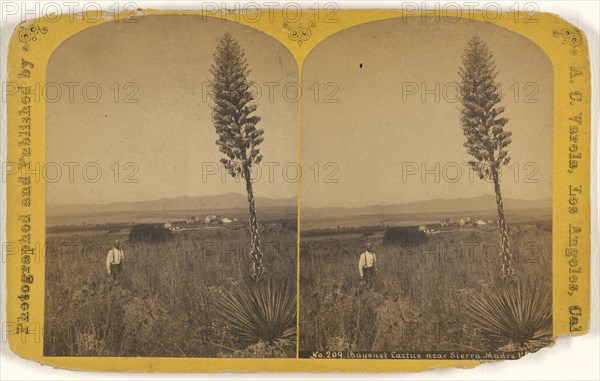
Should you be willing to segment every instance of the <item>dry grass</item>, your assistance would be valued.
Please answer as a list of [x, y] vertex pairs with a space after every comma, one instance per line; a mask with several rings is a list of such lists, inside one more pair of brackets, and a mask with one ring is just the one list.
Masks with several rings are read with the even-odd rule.
[[[482, 320], [468, 319], [473, 314], [467, 309], [476, 296], [492, 293], [502, 265], [497, 255], [499, 249], [497, 230], [489, 228], [433, 234], [425, 245], [402, 247], [385, 247], [381, 245], [383, 232], [346, 235], [334, 235], [303, 240], [301, 254], [300, 351], [327, 350], [381, 351], [404, 350], [408, 351], [471, 350], [499, 349], [503, 342], [491, 343], [481, 326]], [[524, 284], [536, 284], [536, 295], [551, 295], [551, 233], [547, 226], [522, 224], [509, 227], [518, 280]], [[374, 286], [371, 290], [362, 285], [358, 277], [358, 258], [366, 242], [375, 242], [379, 268]], [[552, 307], [550, 298], [538, 299], [532, 305], [542, 315]], [[536, 326], [536, 332], [551, 330], [551, 319], [545, 319], [543, 326]]]
[[[113, 234], [103, 231], [50, 235], [48, 239], [48, 251], [46, 263], [46, 289], [44, 354], [58, 356], [126, 356], [203, 357], [251, 355], [261, 356], [259, 345], [244, 353], [249, 344], [231, 330], [216, 313], [218, 301], [238, 287], [248, 275], [247, 247], [249, 239], [246, 227], [228, 227], [207, 229], [178, 233], [173, 241], [156, 244], [124, 245], [126, 261], [121, 280], [113, 284], [106, 275], [105, 258], [111, 243], [115, 238], [126, 239], [128, 232]], [[295, 231], [270, 224], [263, 232], [265, 247], [264, 260], [273, 282], [284, 282], [294, 290], [296, 269], [295, 256], [288, 251], [296, 237]], [[287, 346], [285, 352], [279, 346], [272, 348], [267, 345], [263, 352], [280, 356], [293, 356], [296, 348]]]

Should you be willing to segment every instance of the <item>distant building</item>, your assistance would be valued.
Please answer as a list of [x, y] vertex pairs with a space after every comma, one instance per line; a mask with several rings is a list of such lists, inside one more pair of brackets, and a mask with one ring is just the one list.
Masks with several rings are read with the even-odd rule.
[[169, 222], [164, 224], [164, 228], [169, 229], [172, 227], [172, 224]]
[[226, 217], [224, 217], [220, 220], [225, 224], [228, 224], [232, 222], [232, 220]]
[[487, 225], [487, 222], [480, 219], [477, 219], [475, 222], [476, 225], [478, 226], [482, 226]]
[[427, 225], [423, 224], [424, 225], [420, 225], [418, 229], [420, 231], [426, 232], [427, 230]]

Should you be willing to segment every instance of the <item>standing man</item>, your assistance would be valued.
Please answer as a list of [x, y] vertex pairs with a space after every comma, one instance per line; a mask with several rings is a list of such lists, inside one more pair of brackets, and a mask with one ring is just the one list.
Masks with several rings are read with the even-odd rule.
[[115, 240], [112, 249], [108, 253], [106, 261], [107, 276], [112, 276], [113, 281], [119, 277], [123, 267], [124, 257], [123, 251], [120, 248], [120, 242], [117, 240]]
[[372, 249], [372, 245], [369, 243], [366, 244], [366, 249], [360, 256], [358, 266], [361, 280], [365, 279], [364, 280], [367, 285], [371, 286], [377, 269], [377, 265], [376, 256]]

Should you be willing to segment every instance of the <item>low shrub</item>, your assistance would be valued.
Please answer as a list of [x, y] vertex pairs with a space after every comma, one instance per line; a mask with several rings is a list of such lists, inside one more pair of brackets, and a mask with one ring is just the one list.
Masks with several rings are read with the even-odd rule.
[[417, 245], [426, 243], [428, 238], [425, 232], [420, 231], [414, 227], [393, 227], [386, 230], [383, 237], [383, 246], [394, 246], [399, 245], [412, 244]]
[[499, 350], [503, 348], [510, 348], [514, 350], [525, 350], [533, 352], [552, 343], [553, 339], [552, 330], [552, 307], [550, 291], [546, 288], [539, 287], [534, 283], [526, 284], [520, 282], [510, 284], [506, 286], [502, 284], [494, 284], [468, 302], [466, 306], [467, 314], [474, 325], [478, 327], [487, 345], [489, 350]]
[[132, 227], [129, 233], [129, 241], [136, 243], [154, 243], [167, 241], [173, 239], [173, 233], [168, 229], [160, 225], [150, 224], [139, 224]]
[[251, 283], [247, 284], [243, 283], [232, 292], [220, 299], [217, 313], [220, 319], [235, 333], [239, 340], [248, 344], [254, 344], [261, 341], [271, 344], [279, 340], [291, 340], [296, 338], [296, 302], [295, 287], [286, 284], [269, 280], [257, 284]]

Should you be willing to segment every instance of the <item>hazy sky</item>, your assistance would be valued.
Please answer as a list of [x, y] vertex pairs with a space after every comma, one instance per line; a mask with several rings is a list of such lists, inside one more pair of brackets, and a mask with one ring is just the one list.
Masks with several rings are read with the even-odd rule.
[[[54, 53], [48, 66], [47, 82], [58, 84], [64, 92], [60, 101], [47, 104], [47, 128], [46, 157], [48, 162], [60, 163], [64, 176], [57, 182], [47, 184], [47, 203], [77, 202], [90, 203], [148, 200], [166, 197], [208, 195], [245, 191], [244, 185], [228, 177], [224, 184], [219, 175], [211, 175], [203, 179], [203, 163], [218, 163], [222, 155], [215, 144], [217, 137], [211, 120], [209, 104], [203, 93], [203, 85], [210, 77], [209, 70], [218, 40], [228, 31], [241, 42], [252, 70], [250, 78], [262, 87], [258, 113], [263, 118], [259, 126], [265, 130], [262, 150], [265, 162], [280, 162], [272, 181], [258, 181], [255, 186], [256, 197], [294, 197], [297, 193], [297, 184], [284, 181], [280, 170], [284, 164], [297, 161], [297, 105], [280, 95], [284, 85], [298, 81], [297, 65], [291, 53], [274, 39], [254, 29], [234, 23], [196, 16], [149, 16], [140, 18], [137, 23], [111, 22], [85, 30], [64, 42]], [[97, 183], [85, 181], [82, 174], [83, 165], [97, 162], [103, 175]], [[124, 179], [135, 167], [123, 168], [127, 162], [135, 162], [140, 171], [133, 177], [139, 180], [138, 184], [124, 183]], [[68, 180], [66, 162], [79, 162], [73, 182]], [[85, 101], [83, 88], [87, 84], [87, 100], [96, 98], [95, 88], [101, 88], [102, 94], [97, 102]], [[279, 93], [269, 101], [268, 88], [264, 83], [276, 82], [274, 89]], [[76, 83], [73, 101], [68, 98], [69, 82]], [[124, 99], [134, 91], [138, 103], [126, 103]], [[119, 163], [120, 171], [116, 184], [113, 163]], [[97, 175], [94, 167], [88, 167], [88, 177], [93, 178]], [[136, 86], [125, 87], [130, 81]], [[56, 93], [48, 93], [52, 99]]]
[[[552, 197], [552, 180], [553, 76], [551, 63], [542, 51], [522, 36], [493, 25], [464, 21], [454, 23], [426, 21], [416, 18], [371, 22], [338, 33], [320, 43], [310, 54], [304, 64], [302, 76], [303, 83], [336, 83], [339, 89], [335, 97], [339, 103], [304, 102], [302, 106], [302, 167], [331, 162], [337, 163], [339, 170], [335, 176], [337, 184], [311, 181], [305, 177], [301, 188], [301, 205], [314, 207], [329, 206], [354, 206], [401, 203], [427, 199], [468, 197], [494, 193], [492, 184], [477, 179], [470, 180], [468, 167], [461, 165], [470, 159], [463, 145], [465, 140], [459, 121], [459, 103], [455, 101], [457, 73], [465, 46], [474, 33], [478, 33], [493, 51], [505, 97], [507, 128], [513, 132], [513, 143], [508, 147], [514, 170], [506, 169], [501, 182], [504, 198], [538, 199]], [[440, 99], [436, 104], [435, 94], [428, 95], [423, 103], [421, 89], [434, 90], [438, 82]], [[425, 167], [432, 171], [423, 180], [421, 174]], [[538, 103], [525, 103], [527, 94], [533, 100]], [[418, 93], [403, 98], [403, 93]]]
[[[407, 18], [367, 23], [333, 35], [318, 45], [309, 55], [303, 66], [302, 145], [302, 206], [353, 206], [400, 203], [435, 198], [469, 197], [493, 193], [493, 185], [471, 177], [465, 163], [469, 158], [464, 147], [455, 84], [465, 44], [477, 32], [493, 51], [505, 97], [507, 128], [513, 131], [513, 142], [508, 149], [514, 166], [503, 173], [502, 188], [505, 198], [535, 199], [552, 197], [552, 104], [553, 88], [551, 63], [540, 49], [519, 35], [493, 25], [466, 21], [453, 23]], [[57, 84], [64, 90], [59, 102], [47, 102], [47, 162], [80, 162], [70, 183], [64, 164], [62, 180], [47, 184], [47, 203], [100, 203], [157, 199], [165, 197], [208, 195], [245, 191], [244, 185], [219, 174], [203, 176], [203, 162], [205, 172], [222, 157], [215, 143], [217, 136], [211, 121], [208, 98], [203, 92], [218, 39], [227, 31], [242, 43], [252, 70], [251, 79], [260, 85], [262, 95], [259, 103], [260, 127], [265, 129], [265, 141], [262, 146], [265, 162], [277, 162], [271, 181], [268, 177], [268, 167], [262, 166], [262, 179], [254, 184], [257, 197], [294, 197], [298, 184], [284, 180], [283, 165], [297, 161], [297, 104], [282, 96], [282, 88], [297, 81], [297, 65], [287, 49], [267, 35], [246, 26], [198, 16], [146, 16], [133, 23], [108, 23], [82, 31], [62, 44], [49, 61], [47, 82]], [[103, 174], [97, 183], [84, 180], [81, 172], [84, 164], [97, 163]], [[136, 163], [138, 184], [123, 182], [134, 167], [123, 168], [129, 162]], [[95, 87], [103, 89], [99, 102], [90, 102], [82, 95], [86, 83], [88, 96], [95, 97]], [[337, 184], [323, 182], [335, 167], [339, 169], [331, 178], [339, 180]], [[77, 83], [72, 101], [68, 98], [68, 83]], [[439, 93], [439, 102], [433, 93], [422, 99], [424, 89]], [[127, 103], [124, 98], [132, 93], [138, 103]], [[114, 162], [121, 166], [116, 183]], [[95, 176], [95, 169], [90, 166], [88, 175]], [[324, 103], [326, 96], [338, 103]], [[422, 169], [431, 170], [423, 180]], [[269, 89], [275, 89], [273, 98], [269, 99]], [[295, 175], [291, 166], [287, 174]]]

